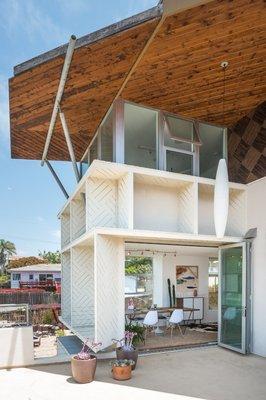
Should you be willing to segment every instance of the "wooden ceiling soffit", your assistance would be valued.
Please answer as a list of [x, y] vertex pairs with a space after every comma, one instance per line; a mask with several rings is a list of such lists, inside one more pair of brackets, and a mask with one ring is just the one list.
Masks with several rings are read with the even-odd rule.
[[[61, 103], [61, 108], [65, 115], [71, 135], [73, 145], [77, 160], [81, 158], [103, 117], [110, 106], [135, 62], [159, 22], [159, 18], [154, 18], [131, 28], [109, 36], [99, 41], [77, 48], [74, 53], [67, 81]], [[45, 62], [20, 73], [9, 81], [10, 99], [11, 145], [11, 154], [13, 158], [41, 159], [59, 81], [64, 58], [64, 54], [57, 56], [50, 61]], [[69, 155], [60, 121], [57, 119], [48, 154], [48, 160], [69, 160]]]
[[[212, 123], [232, 126], [252, 109], [265, 100], [266, 86], [266, 17], [265, 2], [261, 0], [216, 0], [166, 17], [148, 49], [122, 92], [121, 97], [130, 101], [157, 108], [174, 113]], [[223, 73], [220, 67], [221, 61], [229, 61], [229, 67], [226, 72], [225, 115], [223, 119]]]

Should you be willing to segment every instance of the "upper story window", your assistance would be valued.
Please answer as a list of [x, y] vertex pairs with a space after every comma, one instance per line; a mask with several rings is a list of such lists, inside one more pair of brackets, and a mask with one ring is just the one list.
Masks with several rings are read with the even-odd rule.
[[126, 102], [124, 110], [124, 150], [125, 148], [124, 158], [125, 164], [127, 164], [139, 166], [156, 169], [157, 167], [157, 112], [147, 108], [137, 106]]
[[82, 161], [83, 166], [81, 168], [82, 174], [87, 168], [88, 163], [91, 164], [96, 159], [111, 161], [149, 168], [157, 169], [209, 178], [215, 178], [218, 163], [221, 158], [226, 158], [226, 130], [220, 127], [184, 118], [168, 113], [135, 104], [119, 99], [113, 105], [105, 117], [89, 147], [87, 152]]
[[220, 159], [226, 156], [226, 136], [223, 128], [211, 125], [208, 125], [203, 123], [199, 123], [199, 132], [202, 143], [200, 147], [200, 152], [199, 156], [200, 164], [200, 168], [199, 175], [203, 177], [211, 178], [215, 178], [217, 167]]

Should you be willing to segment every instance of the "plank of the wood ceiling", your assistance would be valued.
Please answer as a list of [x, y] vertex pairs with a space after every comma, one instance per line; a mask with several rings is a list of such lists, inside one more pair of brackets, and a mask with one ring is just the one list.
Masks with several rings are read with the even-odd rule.
[[[105, 39], [98, 43], [77, 49], [74, 54], [61, 106], [66, 116], [72, 137], [73, 145], [78, 159], [82, 156], [101, 119], [109, 107], [125, 76], [157, 24], [157, 19], [145, 23], [144, 26], [138, 26], [129, 30]], [[19, 75], [10, 80], [10, 99], [12, 156], [39, 159], [42, 153], [45, 138], [49, 124], [52, 107], [58, 84], [63, 61], [62, 56]], [[57, 120], [48, 155], [49, 159], [69, 159], [68, 153], [60, 123]]]
[[[221, 108], [223, 88], [223, 78], [219, 64], [225, 59], [229, 61], [229, 67], [226, 73], [227, 81], [227, 89], [225, 101], [225, 108], [227, 112], [226, 123], [233, 123], [244, 113], [261, 102], [265, 96], [266, 80], [265, 66], [266, 50], [266, 22], [265, 8], [262, 0], [241, 0], [234, 2], [225, 0], [214, 2], [168, 17], [156, 36], [153, 42], [122, 95], [126, 99], [192, 117], [207, 119], [212, 114], [211, 121], [221, 122]], [[240, 104], [233, 104], [231, 97], [235, 98], [239, 95]], [[239, 89], [244, 92], [239, 93]]]

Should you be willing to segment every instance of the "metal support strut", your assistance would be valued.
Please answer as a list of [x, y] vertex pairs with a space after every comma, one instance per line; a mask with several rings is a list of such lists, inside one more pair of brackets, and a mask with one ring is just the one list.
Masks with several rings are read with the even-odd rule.
[[67, 200], [69, 197], [69, 196], [61, 181], [55, 171], [52, 166], [48, 160], [44, 160], [44, 161], [48, 167], [50, 171], [54, 177], [59, 186], [63, 193]]

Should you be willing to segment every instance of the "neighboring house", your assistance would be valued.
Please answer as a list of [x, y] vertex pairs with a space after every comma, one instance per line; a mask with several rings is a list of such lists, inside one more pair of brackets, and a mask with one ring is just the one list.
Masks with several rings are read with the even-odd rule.
[[[266, 356], [265, 282], [266, 278], [266, 232], [265, 203], [266, 195], [265, 122], [266, 116], [265, 33], [266, 18], [262, 0], [248, 1], [178, 1], [164, 0], [157, 7], [75, 41], [72, 37], [68, 46], [60, 47], [15, 67], [10, 83], [11, 150], [14, 158], [39, 159], [48, 166], [68, 199], [59, 214], [62, 230], [62, 322], [84, 341], [89, 336], [109, 347], [113, 338], [123, 337], [125, 317], [125, 258], [127, 253], [152, 258], [153, 272], [148, 290], [141, 281], [141, 289], [159, 306], [169, 306], [167, 279], [175, 286], [177, 306], [195, 308], [195, 319], [218, 322], [219, 345], [244, 353], [250, 352]], [[73, 194], [69, 197], [49, 160], [71, 160], [78, 183]], [[215, 176], [220, 158], [227, 160], [230, 184], [223, 180], [220, 208], [214, 215]], [[214, 222], [215, 217], [222, 224], [227, 222], [225, 233], [217, 235]], [[127, 280], [127, 292], [138, 292], [137, 279]], [[226, 70], [220, 69], [222, 60], [230, 63]], [[75, 161], [80, 161], [80, 172]], [[214, 263], [218, 257], [219, 269]], [[228, 219], [226, 214], [229, 196]], [[219, 299], [217, 308], [217, 287]], [[61, 72], [61, 80], [56, 94]]]
[[51, 280], [60, 284], [61, 280], [61, 264], [36, 264], [38, 265], [33, 265], [20, 267], [16, 268], [12, 268], [8, 270], [11, 275], [11, 288], [19, 288], [21, 283], [27, 283], [32, 284], [42, 282], [46, 282], [47, 280]]

